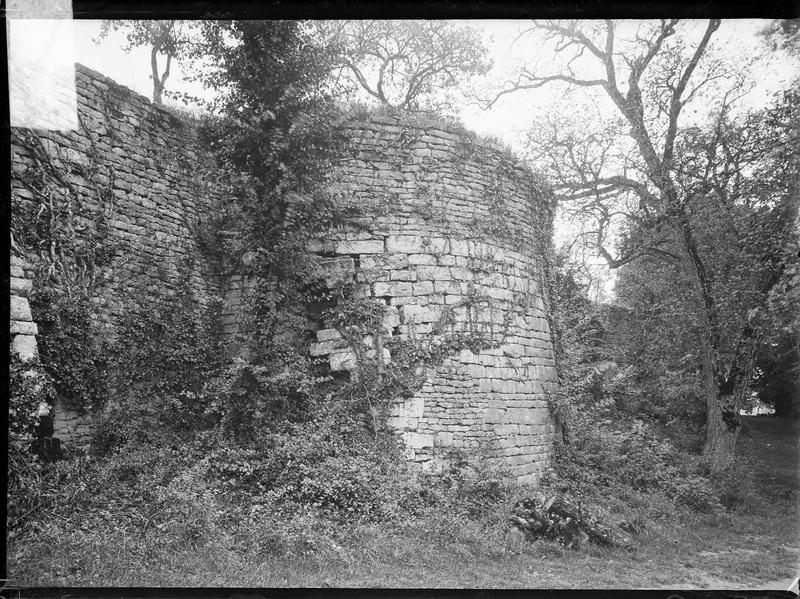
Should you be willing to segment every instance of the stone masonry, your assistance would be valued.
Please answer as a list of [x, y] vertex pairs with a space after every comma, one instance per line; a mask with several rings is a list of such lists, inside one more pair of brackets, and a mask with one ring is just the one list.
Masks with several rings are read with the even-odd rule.
[[[211, 210], [221, 194], [213, 162], [197, 137], [197, 130], [189, 118], [154, 104], [150, 100], [81, 65], [76, 65], [77, 118], [80, 126], [73, 130], [42, 130], [12, 129], [11, 148], [11, 211], [22, 210], [37, 199], [26, 179], [36, 177], [44, 159], [36, 156], [26, 140], [39, 139], [48, 160], [62, 173], [63, 181], [50, 181], [52, 194], [75, 193], [84, 215], [78, 215], [76, 229], [84, 234], [97, 228], [98, 220], [85, 214], [104, 214], [107, 231], [105, 243], [111, 258], [97, 269], [91, 294], [98, 325], [111, 331], [124, 316], [141, 310], [158, 311], [177, 304], [179, 294], [188, 289], [199, 311], [219, 292], [218, 277], [197, 247], [194, 224]], [[16, 240], [27, 253], [29, 279], [12, 276], [12, 332], [14, 347], [27, 355], [35, 354], [35, 328], [26, 299], [41, 248], [28, 247]], [[55, 434], [72, 447], [87, 444], [93, 418], [66, 405], [55, 406]], [[12, 271], [19, 273], [21, 268], [12, 261]]]
[[[361, 293], [387, 305], [384, 335], [403, 339], [434, 338], [454, 331], [479, 333], [492, 342], [477, 354], [465, 349], [427, 370], [424, 384], [412, 398], [394, 406], [388, 423], [404, 439], [407, 458], [426, 471], [437, 472], [449, 449], [462, 449], [509, 468], [520, 481], [536, 481], [548, 464], [555, 428], [546, 398], [557, 382], [549, 327], [543, 261], [550, 238], [552, 213], [535, 176], [504, 149], [434, 121], [405, 121], [392, 117], [373, 117], [341, 128], [348, 147], [329, 183], [329, 192], [358, 205], [366, 215], [360, 227], [335, 231], [309, 247], [329, 264], [330, 281], [351, 280]], [[219, 177], [190, 120], [159, 106], [79, 64], [76, 79], [79, 129], [62, 131], [12, 130], [12, 212], [36, 201], [25, 181], [36, 169], [36, 157], [19, 137], [35, 133], [53, 164], [66, 176], [53, 190], [64, 194], [69, 186], [85, 205], [104, 215], [111, 258], [99, 271], [92, 290], [99, 323], [111, 327], [140, 304], [155, 310], [172, 305], [187, 282], [199, 308], [220, 291], [226, 299], [224, 330], [233, 334], [248, 281], [232, 276], [224, 286], [198, 247], [193, 223], [211, 211], [223, 192]], [[25, 300], [33, 271], [12, 263], [12, 342], [14, 350], [35, 355], [35, 327]], [[354, 356], [335, 330], [321, 323], [309, 352], [334, 372], [346, 373], [354, 367]], [[73, 430], [73, 439], [82, 439], [80, 415], [61, 405], [61, 430]], [[29, 248], [29, 261], [35, 268], [38, 248]], [[383, 347], [381, 359], [391, 361], [389, 350]], [[90, 231], [97, 222], [78, 223]]]
[[[35, 200], [35, 193], [25, 182], [37, 169], [36, 158], [22, 140], [34, 133], [53, 165], [63, 173], [63, 182], [53, 181], [55, 193], [66, 194], [70, 185], [85, 209], [104, 214], [108, 229], [107, 240], [110, 262], [99, 269], [93, 293], [98, 320], [112, 327], [123, 315], [139, 308], [133, 300], [144, 302], [147, 309], [173, 304], [183, 281], [187, 280], [199, 305], [204, 305], [218, 288], [216, 279], [197, 247], [193, 225], [210, 210], [219, 194], [213, 162], [197, 139], [196, 128], [188, 118], [152, 103], [146, 98], [79, 64], [75, 68], [79, 128], [72, 130], [12, 130], [11, 159], [12, 210], [18, 210]], [[97, 226], [97, 222], [85, 222], [79, 217], [78, 225], [88, 231]], [[26, 248], [30, 250], [30, 261], [35, 264], [38, 248]]]
[[[492, 346], [477, 353], [465, 349], [426, 372], [426, 382], [410, 400], [392, 406], [387, 424], [403, 437], [406, 457], [427, 472], [441, 471], [450, 449], [460, 449], [509, 469], [521, 482], [536, 482], [548, 465], [556, 427], [546, 399], [557, 383], [542, 271], [544, 253], [550, 238], [552, 214], [535, 176], [502, 148], [435, 122], [406, 123], [393, 117], [375, 117], [343, 128], [349, 151], [331, 177], [329, 191], [357, 204], [365, 213], [361, 228], [333, 233], [310, 246], [328, 264], [328, 285], [341, 280], [357, 283], [357, 293], [387, 304], [383, 334], [404, 339], [436, 338], [451, 332], [478, 332], [492, 340]], [[337, 331], [322, 324], [310, 355], [326, 362], [333, 373], [355, 370], [357, 356]], [[243, 280], [237, 279], [227, 292], [229, 308], [242, 300]], [[373, 338], [365, 338], [366, 356], [374, 355]], [[382, 348], [382, 360], [391, 361], [390, 350]]]
[[38, 332], [37, 324], [33, 320], [28, 300], [28, 295], [32, 289], [33, 273], [28, 262], [17, 256], [10, 256], [10, 347], [12, 355], [16, 356], [24, 363], [35, 363], [38, 359], [36, 336]]

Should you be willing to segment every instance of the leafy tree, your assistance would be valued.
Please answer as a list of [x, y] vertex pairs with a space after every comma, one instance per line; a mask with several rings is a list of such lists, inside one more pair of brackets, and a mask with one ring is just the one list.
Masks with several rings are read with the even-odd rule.
[[[785, 266], [780, 252], [792, 221], [791, 176], [767, 186], [757, 175], [787, 164], [767, 156], [787, 138], [787, 129], [758, 129], [756, 120], [737, 126], [729, 116], [731, 106], [741, 92], [742, 81], [708, 53], [709, 44], [721, 21], [712, 18], [698, 40], [691, 44], [685, 35], [678, 35], [678, 19], [624, 26], [614, 22], [540, 22], [528, 30], [554, 46], [556, 72], [523, 69], [517, 81], [497, 94], [493, 102], [505, 94], [560, 82], [570, 87], [602, 90], [616, 114], [601, 131], [583, 130], [566, 133], [556, 125], [533, 142], [546, 153], [564, 200], [578, 202], [579, 210], [595, 222], [593, 245], [613, 268], [647, 257], [672, 264], [691, 285], [691, 305], [699, 321], [698, 341], [707, 416], [707, 436], [703, 457], [714, 471], [730, 466], [740, 423], [738, 412], [752, 374], [755, 349], [763, 327], [761, 308]], [[678, 124], [686, 106], [694, 101], [714, 106], [712, 126], [707, 131]], [[617, 248], [608, 247], [614, 222], [623, 235]], [[741, 281], [729, 275], [734, 264], [743, 267]], [[729, 82], [730, 90], [718, 96], [719, 82]], [[728, 254], [715, 244], [723, 241], [733, 244]], [[766, 154], [760, 141], [770, 140]], [[728, 295], [738, 288], [744, 295]]]
[[[153, 83], [153, 103], [162, 104], [162, 96], [170, 72], [172, 60], [178, 58], [184, 54], [190, 42], [190, 23], [180, 20], [103, 20], [99, 41], [105, 39], [112, 30], [124, 32], [128, 43], [123, 49], [128, 53], [132, 48], [144, 46], [150, 48], [150, 58], [151, 76]], [[161, 71], [158, 62], [159, 55], [164, 56], [166, 60]]]
[[454, 89], [474, 75], [485, 74], [492, 65], [486, 56], [487, 50], [478, 32], [472, 27], [450, 21], [405, 21], [347, 20], [321, 22], [317, 24], [318, 32], [333, 51], [335, 68], [350, 74], [364, 91], [383, 105], [406, 110], [441, 109], [446, 105], [438, 99], [444, 91]]

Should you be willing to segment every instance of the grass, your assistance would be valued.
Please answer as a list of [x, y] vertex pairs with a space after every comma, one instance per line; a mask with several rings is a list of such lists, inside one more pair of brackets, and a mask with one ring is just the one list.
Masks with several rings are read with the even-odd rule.
[[381, 587], [552, 588], [691, 588], [786, 589], [800, 569], [800, 523], [798, 519], [798, 423], [760, 415], [746, 418], [749, 432], [741, 438], [738, 451], [744, 464], [732, 485], [746, 484], [731, 491], [729, 511], [720, 515], [685, 513], [656, 498], [627, 503], [607, 501], [607, 512], [628, 518], [636, 513], [648, 523], [631, 551], [590, 546], [570, 551], [549, 540], [510, 546], [504, 538], [507, 504], [474, 519], [443, 510], [431, 511], [410, 521], [343, 526], [307, 514], [289, 523], [267, 518], [255, 529], [216, 533], [198, 545], [153, 530], [141, 535], [99, 535], [63, 518], [50, 521], [43, 530], [9, 541], [9, 568], [12, 584], [22, 586], [72, 586]]

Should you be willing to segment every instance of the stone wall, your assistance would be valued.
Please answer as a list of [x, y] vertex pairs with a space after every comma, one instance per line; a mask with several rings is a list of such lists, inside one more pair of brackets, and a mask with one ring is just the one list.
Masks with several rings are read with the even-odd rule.
[[[504, 149], [436, 122], [407, 122], [391, 117], [374, 117], [365, 122], [348, 124], [343, 130], [349, 148], [331, 178], [328, 191], [355, 203], [366, 213], [359, 227], [326, 236], [310, 247], [327, 262], [330, 282], [348, 280], [357, 285], [357, 294], [387, 304], [383, 335], [405, 339], [445, 338], [450, 332], [475, 333], [491, 340], [491, 346], [476, 353], [466, 349], [446, 359], [441, 366], [427, 369], [425, 384], [410, 400], [392, 406], [387, 424], [403, 436], [407, 458], [429, 473], [442, 469], [449, 450], [460, 449], [507, 468], [521, 481], [534, 482], [548, 466], [555, 428], [546, 397], [557, 381], [543, 282], [543, 258], [551, 241], [552, 210], [535, 176]], [[357, 365], [356, 353], [337, 331], [322, 321], [310, 353], [335, 373], [353, 371]], [[243, 294], [241, 279], [229, 288], [227, 313], [232, 315]], [[363, 349], [366, 356], [375, 355], [375, 340], [368, 336]], [[383, 361], [392, 360], [389, 349], [381, 347]], [[229, 333], [236, 327], [228, 321]]]
[[[455, 332], [479, 334], [491, 342], [481, 351], [462, 350], [426, 372], [425, 383], [411, 399], [393, 406], [388, 423], [405, 439], [407, 457], [426, 471], [437, 472], [450, 448], [479, 454], [510, 469], [520, 480], [533, 481], [546, 469], [555, 428], [546, 400], [556, 381], [542, 260], [549, 245], [552, 214], [536, 178], [507, 151], [436, 122], [404, 121], [391, 117], [376, 117], [342, 128], [349, 147], [331, 178], [328, 190], [358, 204], [365, 214], [361, 227], [331, 233], [312, 247], [330, 266], [331, 280], [351, 279], [361, 293], [386, 304], [385, 336], [403, 339], [437, 338]], [[80, 209], [76, 219], [81, 238], [99, 238], [108, 256], [90, 281], [99, 323], [111, 328], [128, 312], [172, 306], [187, 284], [199, 309], [218, 291], [228, 300], [223, 315], [226, 334], [235, 333], [248, 281], [232, 276], [223, 286], [197, 246], [193, 223], [212, 208], [222, 192], [213, 164], [200, 146], [192, 122], [79, 65], [76, 78], [79, 129], [64, 131], [12, 130], [12, 211], [23, 211], [38, 201], [30, 185], [47, 161], [64, 177], [49, 182], [48, 193], [73, 194]], [[334, 330], [321, 321], [310, 353], [334, 372], [347, 373], [354, 365], [354, 353]], [[35, 328], [20, 299], [13, 299], [15, 343], [22, 347]], [[85, 437], [79, 415], [60, 405], [61, 429], [76, 439]], [[27, 247], [33, 266], [41, 248]], [[29, 283], [19, 282], [17, 290], [30, 289]], [[382, 348], [383, 358], [392, 360], [388, 349]], [[39, 140], [38, 151], [30, 145], [34, 137]]]
[[28, 300], [28, 296], [32, 289], [34, 273], [29, 264], [19, 256], [10, 256], [10, 346], [12, 355], [17, 356], [22, 362], [31, 363], [38, 361], [36, 337], [38, 330], [37, 324], [33, 320]]
[[[59, 198], [70, 197], [76, 237], [84, 250], [94, 251], [97, 266], [92, 273], [77, 273], [82, 284], [89, 286], [98, 326], [111, 332], [126, 315], [178, 307], [178, 295], [189, 292], [199, 312], [219, 290], [217, 277], [196, 244], [194, 225], [199, 217], [211, 210], [220, 193], [212, 160], [198, 141], [196, 125], [188, 118], [158, 105], [86, 67], [76, 65], [77, 114], [79, 127], [73, 130], [45, 130], [11, 129], [11, 187], [12, 221], [43, 200], [36, 193], [52, 194]], [[21, 347], [29, 345], [27, 333], [36, 329], [21, 291], [30, 291], [33, 270], [41, 267], [49, 248], [18, 237], [15, 242], [30, 264], [27, 280], [13, 278], [12, 297], [12, 328], [13, 342]], [[85, 445], [91, 428], [91, 417], [63, 403], [55, 407], [55, 434], [71, 445]]]
[[[171, 304], [187, 282], [200, 307], [218, 290], [217, 282], [197, 247], [193, 227], [199, 217], [209, 210], [219, 193], [212, 161], [198, 142], [196, 128], [190, 119], [158, 105], [82, 65], [76, 65], [76, 85], [79, 128], [72, 130], [42, 130], [12, 129], [11, 162], [12, 210], [22, 212], [37, 199], [31, 185], [41, 187], [41, 171], [48, 171], [50, 161], [61, 178], [50, 177], [48, 193], [76, 197], [75, 225], [83, 239], [103, 239], [95, 253], [111, 253], [94, 275], [92, 292], [99, 321], [111, 326], [131, 310]], [[27, 247], [30, 261], [36, 264], [38, 252], [47, 248]]]

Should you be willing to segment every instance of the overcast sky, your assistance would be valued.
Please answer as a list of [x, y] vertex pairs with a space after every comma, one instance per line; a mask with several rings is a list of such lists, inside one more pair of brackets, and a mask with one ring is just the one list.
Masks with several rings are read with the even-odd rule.
[[[152, 84], [150, 79], [149, 52], [146, 48], [135, 48], [129, 53], [123, 52], [124, 38], [119, 32], [113, 32], [99, 45], [95, 43], [100, 31], [100, 20], [50, 21], [25, 21], [22, 34], [16, 38], [26, 46], [26, 51], [41, 54], [46, 53], [48, 61], [79, 62], [102, 73], [148, 97], [152, 95]], [[465, 106], [460, 115], [465, 124], [479, 133], [494, 134], [513, 146], [517, 144], [516, 134], [526, 129], [536, 115], [558, 101], [560, 92], [552, 86], [504, 97], [492, 110], [486, 111], [476, 106]], [[523, 39], [513, 42], [519, 33], [530, 22], [511, 20], [481, 20], [470, 22], [482, 30], [490, 41], [489, 49], [495, 65], [490, 76], [499, 82], [512, 74], [519, 65], [537, 55], [537, 48], [531, 41]], [[763, 20], [725, 20], [713, 39], [713, 45], [718, 47], [733, 58], [740, 57], [742, 62], [757, 53], [760, 42], [756, 35], [769, 21]], [[783, 62], [768, 59], [756, 66], [755, 77], [759, 80], [750, 101], [756, 105], [765, 103], [771, 94], [785, 86], [792, 75]], [[183, 80], [180, 65], [174, 65], [166, 87], [175, 90], [185, 91], [199, 95], [203, 93], [201, 88]], [[701, 36], [706, 21], [695, 21], [691, 25], [697, 29], [697, 38]]]
[[[148, 97], [152, 95], [148, 48], [134, 48], [127, 54], [122, 49], [126, 42], [120, 32], [112, 32], [99, 45], [100, 20], [13, 20], [9, 30], [12, 125], [20, 114], [33, 109], [27, 96], [14, 97], [14, 78], [23, 76], [36, 63], [49, 66], [57, 88], [48, 93], [37, 83], [42, 112], [49, 115], [56, 127], [76, 126], [69, 115], [74, 109], [61, 91], [70, 90], [72, 74], [70, 66], [74, 62], [81, 63]], [[764, 106], [776, 91], [784, 89], [796, 74], [792, 65], [776, 53], [766, 53], [760, 61], [752, 63], [750, 58], [763, 54], [763, 40], [756, 35], [770, 22], [766, 20], [726, 20], [712, 39], [708, 52], [715, 52], [748, 70], [754, 88], [745, 101], [748, 106]], [[524, 131], [545, 114], [556, 110], [561, 114], [571, 105], [563, 100], [561, 89], [551, 86], [506, 96], [488, 112], [474, 105], [464, 106], [460, 115], [465, 125], [479, 133], [493, 135], [519, 151]], [[529, 39], [514, 40], [530, 22], [509, 20], [482, 20], [470, 22], [485, 33], [494, 67], [489, 76], [497, 85], [512, 78], [515, 70], [525, 62], [529, 64], [541, 57], [541, 46]], [[173, 65], [167, 88], [203, 96], [203, 88], [184, 80], [180, 65]], [[692, 39], [699, 40], [706, 25], [705, 20], [683, 23]], [[569, 223], [559, 222], [556, 242], [560, 243], [570, 236]], [[58, 111], [47, 103], [61, 102], [67, 109], [63, 118], [57, 119]], [[630, 21], [620, 27], [636, 28], [638, 22]]]

